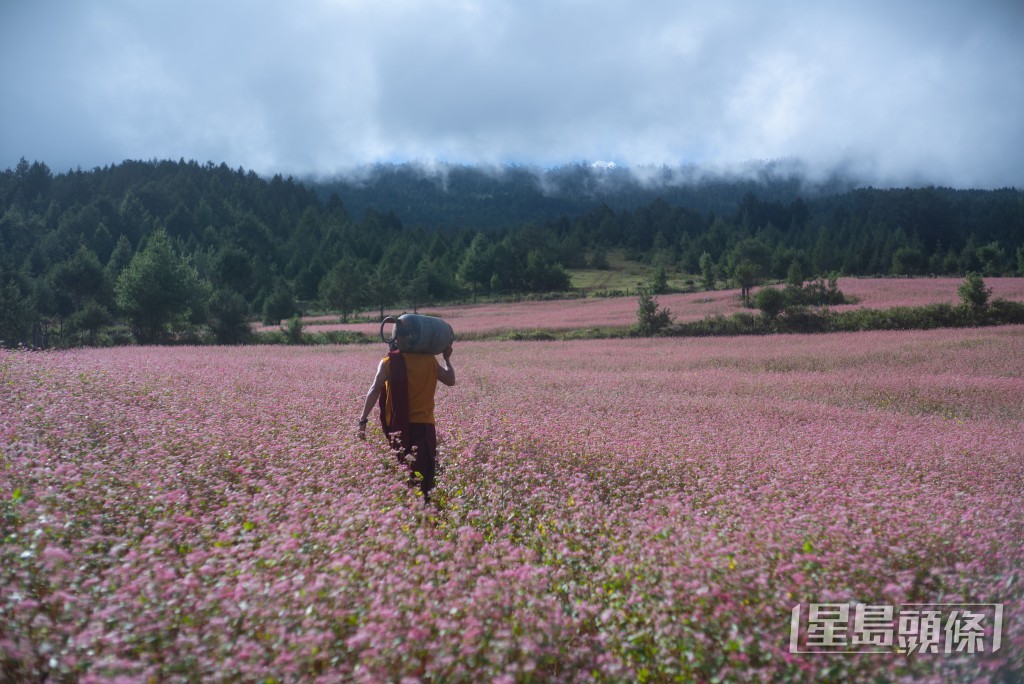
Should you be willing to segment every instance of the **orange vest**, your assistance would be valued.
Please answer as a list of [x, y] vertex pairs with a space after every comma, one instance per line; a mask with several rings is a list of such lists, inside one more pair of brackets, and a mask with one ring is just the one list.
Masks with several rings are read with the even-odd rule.
[[[409, 422], [434, 424], [434, 397], [438, 378], [437, 373], [437, 363], [434, 355], [426, 354], [403, 353], [406, 365], [408, 381], [409, 407]], [[390, 385], [388, 382], [388, 395], [386, 407], [386, 415], [390, 416], [392, 411]], [[385, 357], [383, 361], [385, 366], [389, 370], [389, 357]]]

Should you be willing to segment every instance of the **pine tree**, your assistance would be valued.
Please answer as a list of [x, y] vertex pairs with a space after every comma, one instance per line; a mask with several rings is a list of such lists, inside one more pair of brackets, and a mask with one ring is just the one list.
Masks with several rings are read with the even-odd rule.
[[136, 254], [118, 279], [115, 292], [117, 306], [132, 324], [134, 332], [139, 341], [145, 343], [161, 341], [166, 335], [182, 328], [187, 324], [189, 316], [199, 312], [206, 299], [205, 289], [194, 270], [187, 262], [176, 254], [166, 234], [161, 229], [151, 235], [145, 248]]
[[347, 323], [349, 315], [366, 301], [367, 279], [363, 266], [352, 257], [346, 256], [339, 260], [321, 281], [319, 291], [320, 297], [329, 308], [339, 312], [342, 322]]

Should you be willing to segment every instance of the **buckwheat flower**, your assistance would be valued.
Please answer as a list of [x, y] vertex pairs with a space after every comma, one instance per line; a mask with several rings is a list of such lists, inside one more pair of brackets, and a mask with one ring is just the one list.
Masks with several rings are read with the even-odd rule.
[[47, 544], [41, 555], [41, 559], [45, 567], [51, 572], [61, 567], [74, 561], [74, 556], [66, 550], [53, 544]]
[[891, 583], [886, 584], [882, 591], [882, 595], [895, 599], [903, 596], [903, 588], [899, 585], [889, 582]]

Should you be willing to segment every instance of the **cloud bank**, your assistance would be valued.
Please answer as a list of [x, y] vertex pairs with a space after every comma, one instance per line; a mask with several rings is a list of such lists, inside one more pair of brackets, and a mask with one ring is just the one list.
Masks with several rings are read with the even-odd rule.
[[42, 2], [8, 3], [0, 10], [0, 71], [6, 103], [0, 116], [0, 167], [12, 167], [20, 157], [43, 161], [56, 171], [105, 165], [127, 159], [196, 159], [272, 173], [326, 176], [378, 161], [441, 160], [458, 163], [555, 165], [585, 160], [631, 165], [692, 165], [722, 169], [754, 160], [798, 159], [813, 169], [843, 168], [879, 185], [942, 184], [964, 187], [1024, 186], [1024, 46], [1024, 6], [1017, 0], [978, 0], [974, 3], [755, 1], [727, 0], [715, 3], [607, 0], [313, 0], [301, 3], [236, 0], [111, 0], [101, 3]]

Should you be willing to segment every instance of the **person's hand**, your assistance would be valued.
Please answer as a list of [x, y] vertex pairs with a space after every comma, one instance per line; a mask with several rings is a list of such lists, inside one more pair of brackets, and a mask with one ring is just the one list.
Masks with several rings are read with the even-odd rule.
[[444, 359], [445, 359], [446, 363], [450, 358], [453, 352], [452, 345], [448, 345], [442, 353]]
[[367, 419], [361, 419], [358, 423], [358, 435], [360, 439], [365, 440], [366, 438], [366, 429], [368, 421]]

